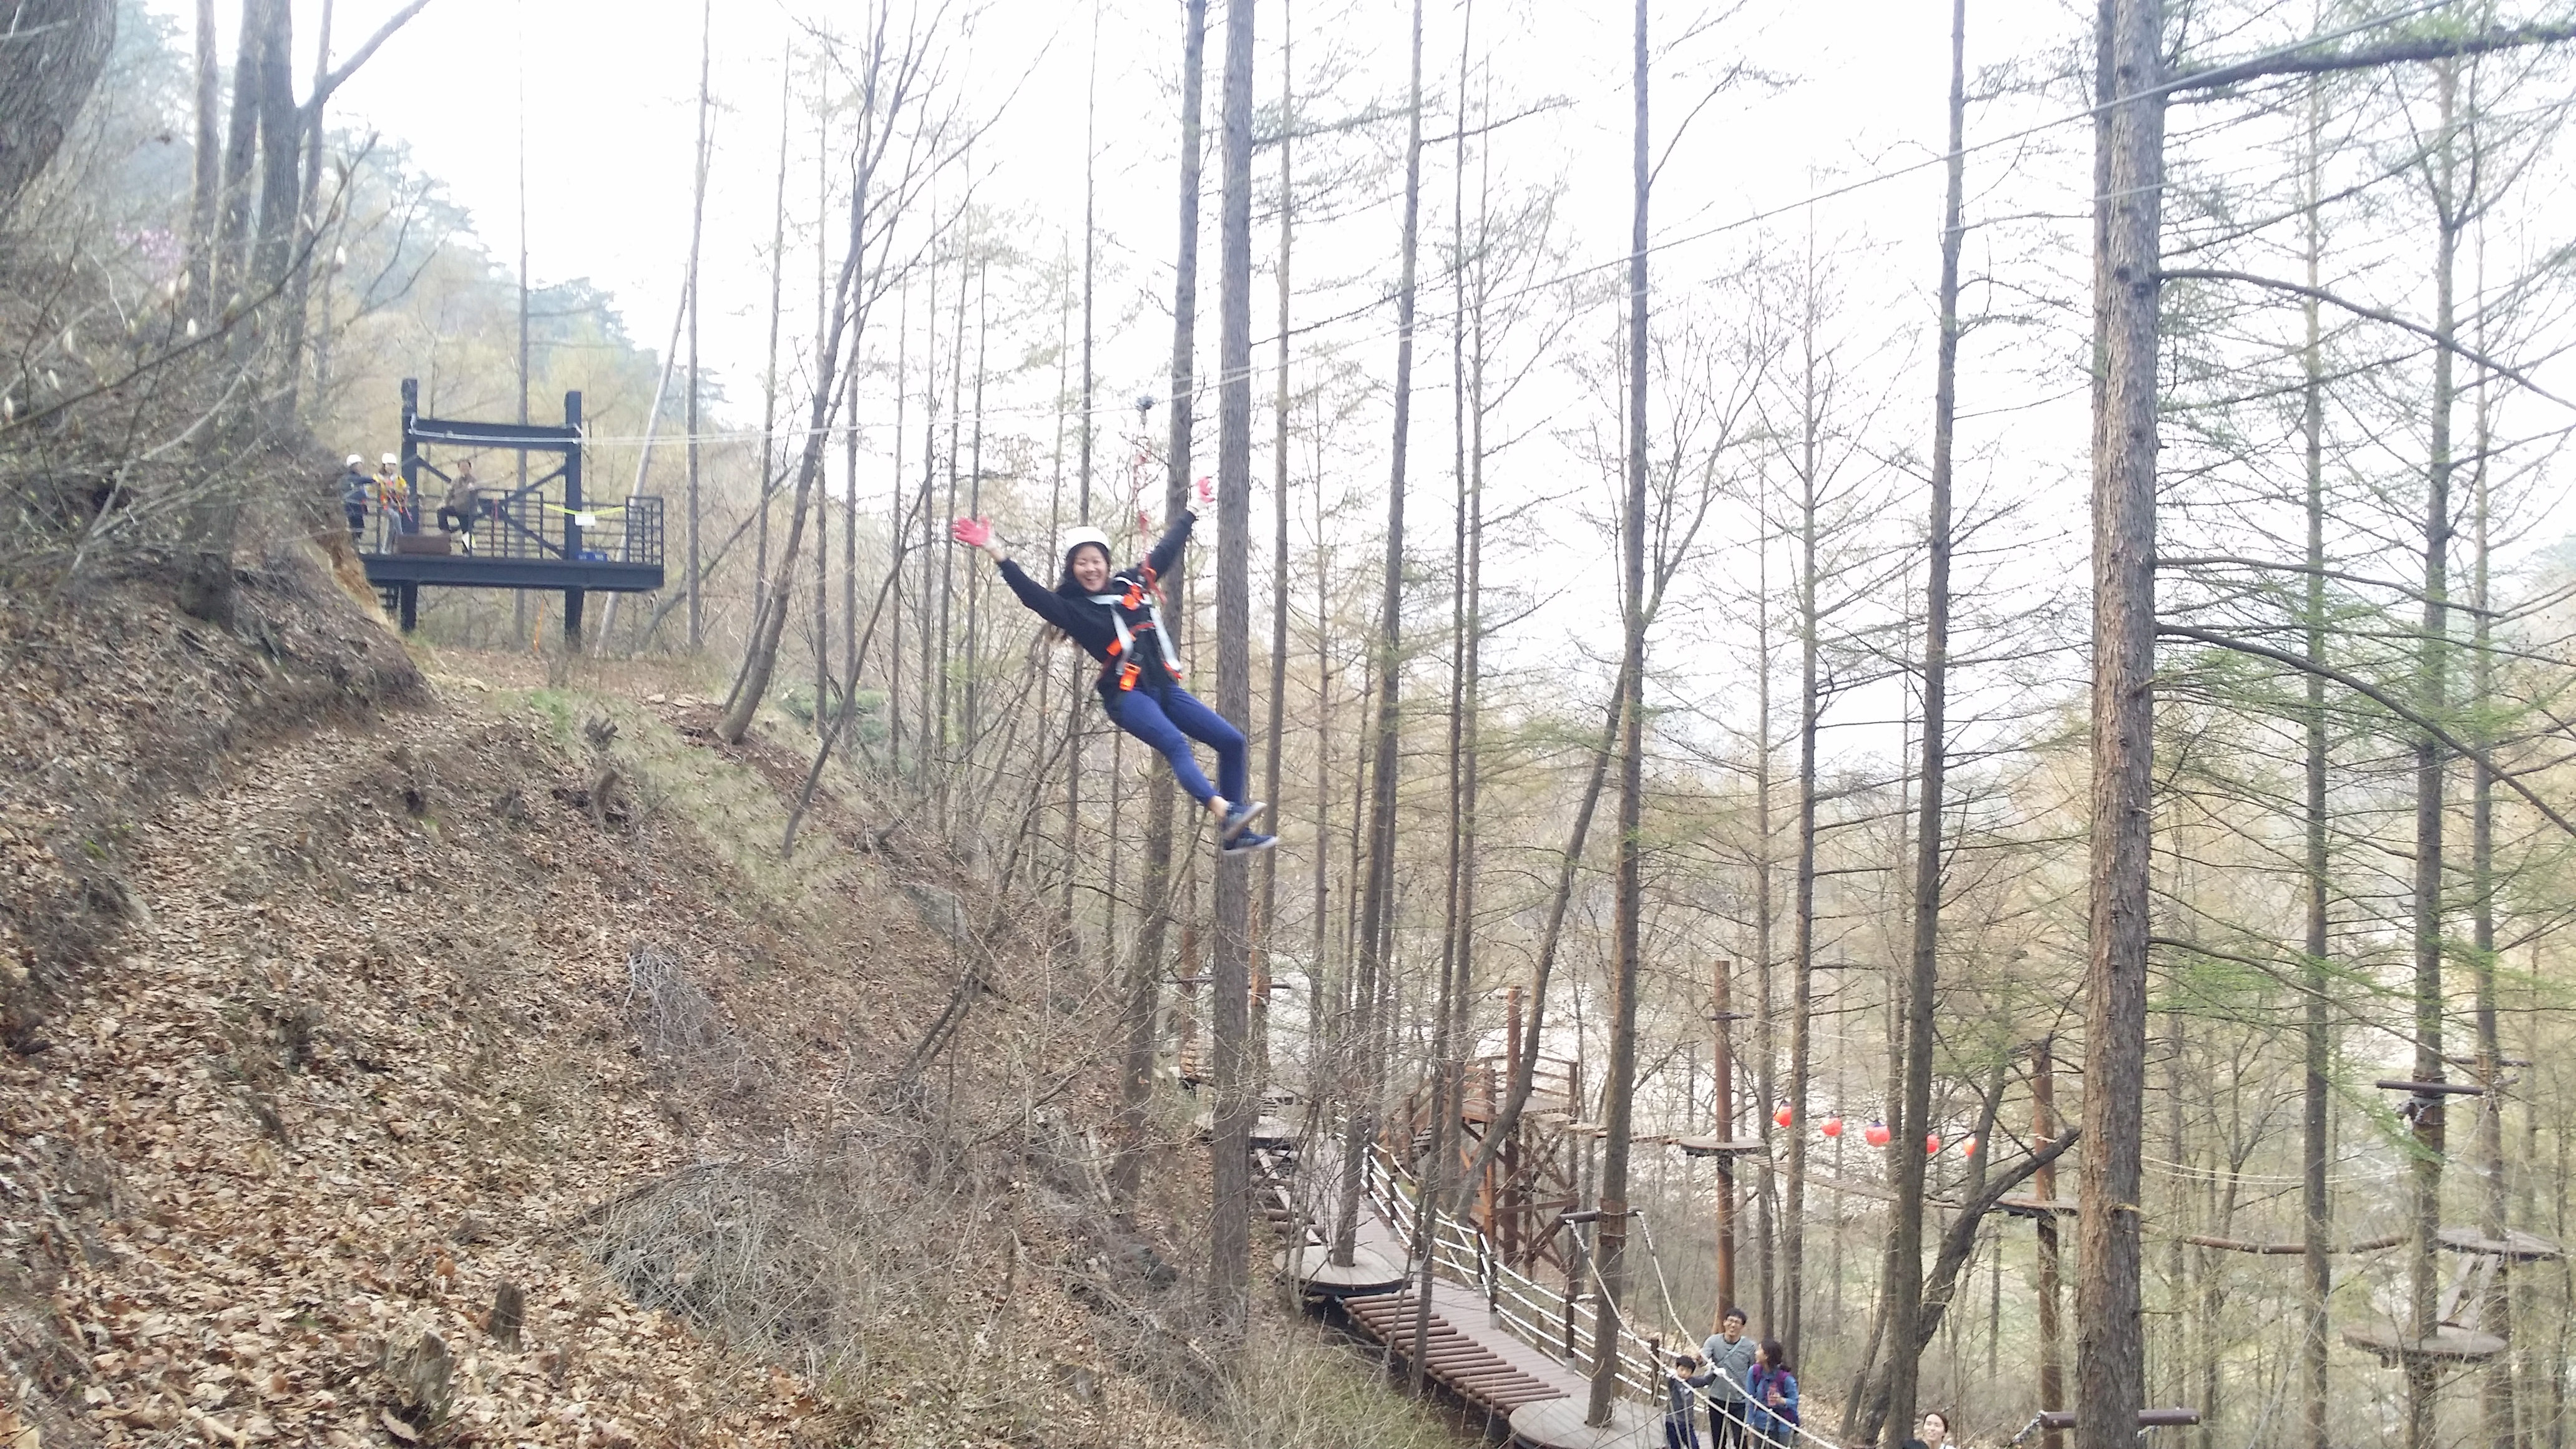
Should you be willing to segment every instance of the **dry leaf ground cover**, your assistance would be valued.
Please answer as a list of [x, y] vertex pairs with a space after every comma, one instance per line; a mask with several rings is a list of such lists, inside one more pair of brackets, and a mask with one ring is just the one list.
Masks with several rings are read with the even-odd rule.
[[[0, 603], [0, 722], [12, 756], [0, 793], [7, 1050], [0, 1050], [0, 1343], [10, 1396], [0, 1443], [811, 1443], [1095, 1445], [1211, 1443], [1206, 1421], [1176, 1415], [1174, 1384], [1148, 1386], [1173, 1275], [1156, 1245], [1188, 1240], [1181, 1152], [1135, 1231], [1101, 1232], [1086, 1197], [1109, 1075], [1081, 1043], [1101, 1038], [1102, 981], [1041, 941], [948, 931], [976, 890], [954, 861], [860, 855], [862, 802], [827, 799], [795, 861], [777, 859], [777, 765], [691, 742], [687, 707], [509, 686], [502, 661], [433, 660], [430, 679], [314, 566], [286, 559], [245, 595], [245, 622], [227, 632], [182, 619], [148, 580], [116, 586], [67, 608]], [[919, 1038], [975, 982], [946, 1051], [920, 1061]], [[604, 762], [619, 778], [599, 810], [589, 796]], [[584, 741], [593, 720], [618, 725], [603, 752]]]

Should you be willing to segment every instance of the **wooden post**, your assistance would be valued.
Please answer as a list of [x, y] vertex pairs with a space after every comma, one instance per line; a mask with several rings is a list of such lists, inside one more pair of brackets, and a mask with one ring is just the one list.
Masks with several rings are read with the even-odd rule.
[[[564, 556], [568, 564], [579, 564], [582, 548], [582, 530], [578, 516], [583, 504], [582, 481], [582, 445], [578, 434], [583, 422], [581, 392], [567, 391], [564, 404], [565, 426], [577, 433], [566, 453], [564, 468]], [[576, 587], [565, 590], [564, 642], [568, 653], [581, 653], [584, 591]]]
[[[1517, 1264], [1521, 1261], [1523, 1244], [1520, 1229], [1524, 1202], [1515, 1194], [1520, 1180], [1516, 1125], [1514, 1138], [1507, 1138], [1497, 1154], [1501, 1170], [1501, 1197], [1495, 1204], [1495, 1218], [1500, 1227], [1498, 1244], [1507, 1263]], [[1516, 1064], [1522, 1057], [1524, 1029], [1521, 986], [1514, 984], [1507, 989], [1507, 1062]]]
[[[1501, 1239], [1499, 1220], [1497, 1216], [1495, 1162], [1488, 1158], [1478, 1186], [1479, 1211], [1481, 1223], [1488, 1236], [1499, 1248]], [[1479, 1099], [1485, 1131], [1489, 1133], [1494, 1130], [1499, 1113], [1500, 1096], [1495, 1065], [1490, 1058], [1482, 1064]]]
[[[2034, 1175], [2034, 1193], [2042, 1207], [2036, 1216], [2037, 1246], [2038, 1329], [2040, 1338], [2039, 1397], [2042, 1411], [2064, 1408], [2060, 1310], [2060, 1256], [2059, 1223], [2053, 1208], [2057, 1192], [2054, 1160], [2040, 1166]], [[2033, 1151], [2045, 1149], [2055, 1131], [2052, 1039], [2042, 1038], [2034, 1045], [2032, 1063], [2033, 1103]], [[2064, 1431], [2051, 1426], [2045, 1429], [2041, 1449], [2064, 1449]]]
[[[1732, 1092], [1730, 960], [1719, 959], [1714, 970], [1714, 1043], [1712, 1059], [1714, 1135], [1723, 1146], [1734, 1141], [1734, 1108]], [[1717, 1293], [1713, 1331], [1722, 1331], [1725, 1314], [1736, 1302], [1735, 1176], [1733, 1154], [1721, 1150], [1716, 1157], [1717, 1188], [1715, 1222]]]

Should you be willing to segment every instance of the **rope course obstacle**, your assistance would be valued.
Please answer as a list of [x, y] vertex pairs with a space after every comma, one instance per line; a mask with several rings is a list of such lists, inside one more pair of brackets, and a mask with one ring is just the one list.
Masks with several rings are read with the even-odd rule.
[[[421, 416], [417, 380], [401, 382], [401, 498], [381, 499], [357, 545], [367, 577], [406, 633], [416, 627], [419, 590], [426, 586], [562, 591], [564, 639], [574, 649], [580, 648], [586, 593], [653, 593], [665, 585], [662, 499], [638, 495], [609, 508], [589, 505], [583, 497], [584, 434], [581, 393], [567, 392], [561, 426], [466, 421]], [[469, 453], [484, 450], [557, 455], [558, 466], [519, 486], [486, 485], [459, 534], [422, 526], [438, 505], [423, 494], [424, 475], [452, 485], [456, 478], [423, 452], [426, 445]]]
[[[2388, 1317], [2347, 1328], [2341, 1336], [2348, 1345], [2371, 1353], [2387, 1366], [2481, 1363], [2506, 1353], [2510, 1346], [2505, 1336], [2489, 1329], [2481, 1320], [2490, 1304], [2502, 1300], [2502, 1283], [2514, 1265], [2555, 1261], [2563, 1255], [2559, 1244], [2518, 1229], [2496, 1232], [2474, 1227], [2442, 1227], [2418, 1251], [2447, 1251], [2460, 1256], [2459, 1266], [2439, 1298], [2432, 1323], [2422, 1332]], [[2376, 1088], [2405, 1095], [2398, 1113], [2436, 1153], [2443, 1152], [2442, 1117], [2446, 1102], [2452, 1097], [2484, 1098], [2487, 1110], [2497, 1110], [2494, 1095], [2482, 1084], [2397, 1079], [2376, 1081]], [[2403, 1235], [2354, 1246], [2358, 1250], [2399, 1246], [2409, 1239]]]

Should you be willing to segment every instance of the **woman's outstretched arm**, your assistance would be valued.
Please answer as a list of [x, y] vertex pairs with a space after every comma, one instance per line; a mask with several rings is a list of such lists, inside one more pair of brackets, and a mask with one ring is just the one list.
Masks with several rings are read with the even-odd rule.
[[[1158, 576], [1168, 571], [1178, 559], [1191, 531], [1196, 518], [1195, 510], [1184, 510], [1178, 519], [1173, 521], [1162, 538], [1154, 546], [1147, 558], [1147, 566]], [[1212, 500], [1214, 490], [1212, 480], [1203, 476], [1196, 483], [1198, 503], [1202, 507]]]
[[956, 541], [976, 548], [993, 559], [1006, 583], [1025, 606], [1059, 628], [1067, 628], [1071, 605], [1025, 573], [1006, 553], [987, 520], [959, 519], [952, 523], [952, 536]]

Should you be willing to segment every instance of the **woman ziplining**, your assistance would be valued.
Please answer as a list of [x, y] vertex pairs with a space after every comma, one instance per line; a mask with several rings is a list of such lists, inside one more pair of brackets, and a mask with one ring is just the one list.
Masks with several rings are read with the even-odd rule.
[[[1185, 509], [1142, 563], [1113, 573], [1107, 534], [1088, 526], [1068, 529], [1063, 542], [1059, 580], [1051, 591], [1032, 578], [1006, 554], [988, 519], [960, 518], [952, 521], [953, 540], [988, 553], [1019, 600], [1102, 663], [1095, 689], [1111, 721], [1164, 756], [1180, 786], [1216, 818], [1219, 847], [1225, 854], [1249, 854], [1272, 848], [1276, 838], [1249, 829], [1267, 804], [1242, 799], [1248, 787], [1245, 734], [1180, 686], [1181, 668], [1160, 621], [1158, 578], [1178, 560], [1197, 515]], [[1218, 781], [1213, 787], [1194, 759], [1192, 740], [1212, 747], [1218, 757]], [[1196, 485], [1200, 504], [1212, 500], [1213, 484], [1203, 477]], [[1138, 657], [1148, 635], [1157, 658], [1149, 664]]]

